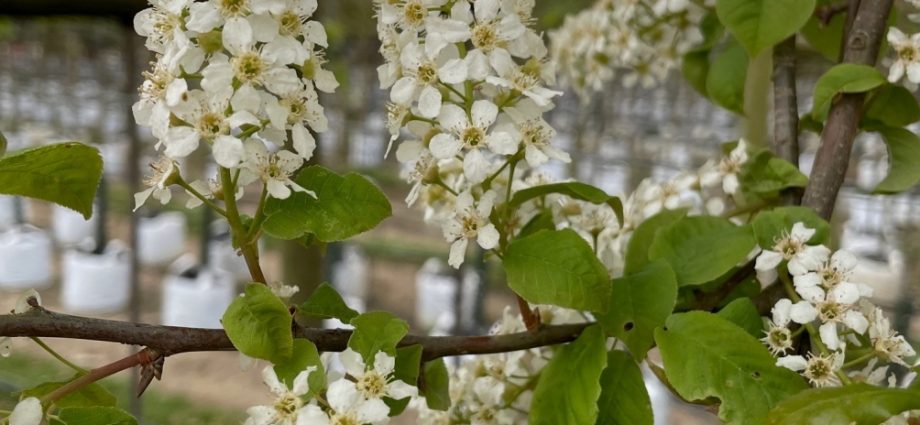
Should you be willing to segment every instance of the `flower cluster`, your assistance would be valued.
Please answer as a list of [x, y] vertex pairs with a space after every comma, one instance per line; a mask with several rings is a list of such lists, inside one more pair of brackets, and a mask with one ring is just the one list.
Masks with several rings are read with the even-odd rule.
[[889, 71], [888, 80], [893, 83], [900, 81], [906, 76], [907, 78], [907, 84], [912, 90], [916, 89], [918, 83], [920, 83], [920, 33], [913, 34], [909, 37], [897, 27], [891, 26], [887, 34], [887, 41], [894, 51], [896, 55], [895, 61], [890, 66]]
[[274, 368], [268, 366], [262, 371], [263, 381], [276, 398], [272, 405], [253, 406], [247, 410], [248, 418], [245, 425], [299, 425], [384, 424], [389, 421], [390, 408], [384, 401], [384, 396], [397, 401], [417, 395], [416, 388], [394, 377], [395, 358], [383, 352], [377, 352], [373, 357], [373, 364], [366, 364], [360, 354], [348, 348], [339, 358], [345, 369], [347, 376], [330, 374], [321, 382], [332, 381], [321, 388], [311, 388], [311, 375], [324, 372], [317, 370], [318, 366], [309, 366], [294, 378], [291, 387], [280, 381]]
[[387, 125], [395, 142], [404, 126], [413, 137], [399, 144], [397, 159], [409, 167], [407, 178], [413, 187], [407, 199], [410, 205], [421, 197], [431, 209], [428, 215], [442, 222], [445, 237], [452, 243], [450, 264], [457, 267], [461, 264], [468, 241], [475, 241], [486, 251], [499, 245], [499, 234], [489, 220], [493, 205], [502, 201], [499, 195], [511, 195], [505, 188], [511, 175], [524, 175], [527, 167], [537, 167], [552, 159], [569, 161], [569, 155], [550, 145], [555, 132], [542, 118], [542, 114], [553, 107], [552, 99], [562, 93], [546, 88], [555, 80], [546, 62], [546, 48], [540, 36], [531, 28], [533, 1], [519, 0], [410, 0], [393, 2], [378, 0], [378, 31], [385, 63], [378, 69], [381, 87], [391, 89]]
[[[451, 374], [450, 385], [451, 407], [447, 412], [428, 409], [422, 399], [415, 400], [414, 405], [419, 412], [419, 423], [426, 424], [464, 423], [477, 424], [509, 424], [526, 423], [535, 384], [553, 354], [553, 347], [543, 347], [526, 350], [474, 357], [465, 362]], [[582, 323], [586, 318], [576, 311], [548, 306], [538, 306], [539, 312], [545, 323], [552, 324]], [[492, 328], [492, 334], [499, 335], [526, 331], [525, 327], [519, 315], [512, 314], [510, 308], [506, 308], [502, 319]]]
[[[165, 156], [154, 169], [154, 176], [148, 180], [149, 189], [139, 194], [136, 200], [139, 207], [151, 194], [163, 203], [169, 200], [169, 185], [179, 183], [175, 162], [187, 157], [203, 143], [208, 146], [215, 162], [221, 167], [240, 171], [238, 182], [241, 186], [259, 179], [274, 198], [286, 198], [292, 191], [305, 191], [290, 179], [291, 174], [314, 153], [315, 141], [311, 132], [324, 132], [328, 125], [316, 91], [331, 92], [338, 86], [332, 73], [322, 68], [325, 61], [323, 49], [328, 44], [322, 24], [309, 19], [318, 6], [316, 0], [246, 0], [193, 2], [189, 0], [151, 0], [152, 7], [138, 13], [134, 23], [137, 33], [146, 37], [146, 46], [157, 55], [140, 88], [140, 99], [133, 107], [136, 122], [150, 128]], [[221, 190], [215, 178], [210, 185], [203, 181], [192, 186], [192, 193], [204, 199]]]
[[[766, 332], [762, 339], [774, 355], [778, 356], [777, 364], [801, 372], [813, 385], [820, 387], [840, 385], [842, 381], [854, 376], [876, 385], [887, 384], [886, 377], [889, 363], [907, 366], [905, 359], [916, 355], [914, 349], [893, 329], [881, 310], [866, 299], [874, 292], [868, 285], [851, 281], [858, 261], [851, 253], [841, 250], [834, 252], [822, 245], [808, 245], [816, 231], [799, 222], [794, 224], [791, 230], [777, 238], [772, 249], [765, 250], [757, 257], [755, 268], [771, 281], [778, 275], [786, 286], [791, 299], [780, 299], [772, 309], [772, 319], [766, 319]], [[812, 339], [812, 351], [805, 356], [791, 354], [796, 335], [805, 330]], [[847, 371], [843, 360], [851, 358], [854, 354], [861, 360], [846, 367], [863, 366], [868, 363], [871, 370]], [[878, 361], [885, 362], [883, 366], [875, 367]]]
[[682, 56], [704, 40], [698, 26], [714, 1], [696, 2], [681, 0], [600, 0], [591, 8], [568, 17], [560, 28], [552, 33], [551, 55], [563, 80], [584, 98], [591, 93], [599, 90], [613, 78], [618, 68], [626, 72], [621, 82], [628, 87], [639, 83], [644, 87], [651, 87], [663, 80], [671, 69], [678, 67]]

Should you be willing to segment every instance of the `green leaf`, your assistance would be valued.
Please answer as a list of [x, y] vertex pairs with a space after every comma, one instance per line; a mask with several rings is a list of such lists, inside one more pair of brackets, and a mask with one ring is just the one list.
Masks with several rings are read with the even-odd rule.
[[321, 242], [331, 242], [343, 240], [371, 229], [391, 215], [391, 207], [385, 194], [375, 185], [363, 177], [355, 173], [349, 173], [343, 177], [321, 166], [310, 166], [301, 171], [295, 180], [301, 186], [316, 193], [316, 199], [304, 193], [296, 192], [286, 199], [282, 200], [270, 198], [265, 208], [267, 218], [263, 225], [264, 231], [271, 236], [288, 240], [298, 239], [310, 234], [315, 235]]
[[[397, 353], [395, 359], [394, 377], [412, 386], [416, 386], [418, 380], [423, 347], [418, 344], [397, 348]], [[389, 416], [393, 417], [402, 413], [410, 402], [410, 398], [406, 398], [397, 400], [385, 396], [384, 401], [390, 408]]]
[[581, 182], [563, 182], [537, 186], [521, 190], [514, 194], [510, 202], [511, 207], [517, 207], [530, 200], [554, 193], [561, 194], [576, 199], [596, 204], [606, 204], [612, 208], [617, 216], [621, 226], [623, 219], [623, 206], [621, 200], [617, 197], [609, 195], [601, 189], [595, 187]]
[[[110, 392], [96, 383], [92, 383], [77, 390], [61, 398], [55, 402], [56, 406], [61, 408], [74, 407], [109, 407], [117, 405], [117, 398]], [[30, 389], [24, 390], [21, 395], [22, 398], [31, 397], [41, 398], [51, 393], [61, 387], [78, 378], [83, 375], [77, 374], [69, 380], [57, 382], [50, 382], [44, 383]]]
[[24, 196], [49, 201], [77, 211], [88, 219], [92, 215], [93, 201], [102, 173], [102, 159], [97, 149], [75, 142], [67, 142], [23, 150], [0, 159], [0, 193]]
[[864, 115], [864, 120], [878, 122], [891, 127], [903, 127], [920, 120], [920, 107], [912, 92], [900, 85], [886, 83], [872, 94], [867, 103]]
[[641, 271], [613, 280], [610, 307], [607, 313], [596, 314], [597, 319], [609, 335], [613, 336], [624, 342], [636, 359], [640, 361], [644, 358], [647, 352], [654, 344], [654, 329], [663, 325], [675, 306], [677, 295], [677, 282], [675, 274], [666, 261], [658, 260], [649, 264]]
[[291, 389], [292, 389], [294, 380], [298, 374], [312, 366], [316, 368], [308, 377], [308, 381], [310, 390], [310, 394], [317, 394], [322, 392], [326, 385], [325, 372], [323, 364], [316, 346], [309, 340], [302, 338], [293, 339], [293, 353], [290, 360], [275, 364], [274, 370], [280, 380]]
[[710, 67], [710, 62], [709, 57], [711, 52], [708, 50], [693, 51], [684, 55], [681, 64], [681, 70], [682, 74], [687, 81], [696, 91], [705, 96], [709, 96], [706, 89], [708, 75]]
[[907, 129], [886, 127], [879, 131], [886, 143], [888, 150], [888, 157], [889, 165], [888, 174], [882, 182], [874, 189], [874, 193], [885, 194], [890, 194], [902, 192], [916, 185], [920, 180], [920, 137]]
[[839, 64], [829, 70], [819, 78], [816, 84], [813, 99], [812, 115], [819, 121], [825, 121], [833, 100], [839, 93], [857, 93], [866, 92], [887, 83], [887, 79], [875, 68], [867, 65], [849, 64]]
[[352, 319], [350, 323], [355, 328], [348, 342], [349, 347], [361, 354], [366, 364], [373, 364], [373, 358], [377, 352], [382, 351], [395, 357], [397, 344], [408, 332], [409, 327], [406, 322], [387, 312], [377, 311], [362, 314]]
[[555, 230], [555, 225], [552, 212], [544, 209], [531, 219], [521, 230], [517, 236], [519, 239], [536, 233], [541, 230]]
[[759, 339], [763, 336], [764, 332], [762, 319], [756, 307], [750, 299], [745, 297], [736, 299], [718, 311], [717, 315], [735, 324], [752, 336]]
[[242, 353], [248, 356], [268, 360], [274, 363], [280, 363], [288, 361], [293, 353], [292, 319], [287, 307], [265, 284], [252, 283], [246, 286], [244, 294], [236, 298], [227, 309], [223, 315], [222, 322], [228, 336], [235, 347]]
[[785, 160], [775, 156], [772, 152], [764, 150], [757, 154], [752, 161], [748, 161], [742, 168], [740, 175], [741, 186], [746, 193], [751, 193], [761, 196], [778, 196], [779, 192], [785, 189], [796, 187], [803, 188], [808, 184], [808, 179], [796, 166]]
[[598, 401], [599, 412], [596, 424], [609, 425], [652, 425], [654, 421], [649, 395], [645, 386], [642, 374], [636, 362], [626, 351], [612, 350], [607, 355], [607, 365], [602, 374], [600, 380], [602, 388], [600, 397]]
[[124, 410], [113, 407], [75, 407], [71, 408], [62, 409], [59, 415], [61, 421], [68, 425], [135, 425], [138, 423], [136, 419]]
[[665, 259], [676, 273], [679, 286], [698, 285], [718, 278], [746, 259], [757, 243], [750, 226], [738, 226], [724, 218], [709, 216], [686, 217], [659, 231], [649, 251], [649, 259]]
[[747, 74], [748, 62], [748, 57], [744, 49], [736, 43], [730, 43], [725, 49], [716, 56], [709, 69], [706, 81], [706, 94], [713, 102], [726, 109], [743, 115], [745, 83]]
[[815, 7], [815, 0], [716, 0], [716, 11], [721, 21], [728, 29], [742, 44], [752, 57], [757, 55], [763, 50], [771, 47], [797, 32], [810, 18]]
[[807, 42], [819, 53], [829, 60], [837, 62], [840, 56], [841, 42], [847, 14], [841, 13], [833, 16], [827, 26], [824, 26], [822, 22], [816, 17], [812, 17], [802, 28], [801, 33]]
[[435, 410], [446, 411], [450, 408], [451, 401], [449, 391], [449, 375], [443, 359], [437, 359], [424, 364], [423, 380], [420, 389], [420, 393], [425, 397], [427, 406], [431, 409]]
[[718, 417], [730, 424], [763, 424], [770, 409], [784, 399], [807, 388], [803, 379], [793, 371], [775, 365], [775, 359], [761, 342], [730, 321], [706, 312], [690, 312], [672, 315], [667, 321], [666, 326], [655, 331], [655, 338], [661, 353], [668, 381], [681, 397], [690, 401], [716, 397], [722, 401]]
[[600, 379], [606, 363], [606, 356], [605, 338], [601, 328], [597, 325], [587, 327], [574, 342], [559, 348], [541, 374], [534, 392], [529, 425], [593, 425], [597, 419], [599, 409], [597, 403], [601, 393]]
[[659, 230], [666, 228], [686, 216], [688, 209], [678, 209], [676, 210], [664, 210], [647, 219], [640, 224], [633, 233], [632, 237], [628, 241], [625, 259], [625, 273], [630, 274], [640, 272], [649, 262], [649, 256], [648, 252]]
[[599, 312], [605, 311], [611, 290], [611, 285], [606, 269], [596, 257], [587, 242], [571, 229], [556, 231], [541, 231], [527, 237], [514, 240], [509, 246], [503, 263], [509, 287], [527, 301], [538, 304], [551, 304], [569, 308]]
[[360, 313], [350, 308], [345, 302], [341, 296], [327, 281], [319, 285], [305, 302], [298, 306], [298, 310], [301, 314], [326, 318], [334, 318], [338, 319], [344, 323], [348, 323]]
[[810, 389], [784, 400], [770, 412], [766, 423], [770, 425], [814, 425], [837, 424], [876, 425], [904, 411], [920, 409], [920, 391], [913, 389], [902, 389], [871, 386], [863, 383], [858, 383], [842, 387], [832, 388]]
[[802, 222], [805, 226], [816, 230], [815, 235], [807, 242], [813, 245], [826, 243], [830, 236], [830, 225], [820, 217], [812, 209], [805, 207], [793, 206], [775, 208], [771, 210], [759, 212], [752, 222], [753, 229], [760, 246], [765, 249], [772, 249], [777, 239], [790, 231], [795, 223]]
[[415, 386], [418, 380], [421, 363], [421, 357], [423, 353], [423, 347], [419, 344], [402, 347], [397, 348], [397, 352], [394, 373], [395, 378], [401, 380], [406, 383]]

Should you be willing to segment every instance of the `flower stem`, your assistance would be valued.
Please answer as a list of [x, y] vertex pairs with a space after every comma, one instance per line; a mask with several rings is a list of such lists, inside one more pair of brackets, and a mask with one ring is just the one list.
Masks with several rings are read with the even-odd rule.
[[875, 355], [875, 351], [871, 351], [857, 358], [843, 364], [841, 368], [844, 369], [850, 368], [855, 366], [860, 365], [872, 359]]
[[239, 213], [236, 201], [236, 187], [233, 183], [229, 168], [221, 167], [220, 172], [221, 184], [224, 196], [224, 201], [226, 205], [227, 219], [230, 226], [232, 235], [247, 264], [250, 274], [254, 282], [266, 284], [266, 279], [259, 263], [259, 255], [257, 245], [250, 241], [244, 240], [247, 233], [247, 229], [243, 224]]
[[40, 339], [37, 337], [30, 337], [31, 341], [32, 340], [52, 356], [68, 367], [79, 373], [83, 374], [87, 373], [87, 370], [82, 368], [71, 362], [58, 353]]
[[260, 233], [262, 224], [263, 224], [266, 218], [264, 211], [265, 206], [267, 202], [267, 198], [268, 192], [267, 187], [263, 185], [259, 203], [249, 231], [246, 235], [245, 243], [257, 244], [257, 238]]
[[213, 210], [222, 216], [227, 217], [227, 212], [222, 208], [199, 192], [195, 189], [189, 184], [183, 180], [176, 183], [183, 188], [189, 193], [201, 201], [205, 205]]

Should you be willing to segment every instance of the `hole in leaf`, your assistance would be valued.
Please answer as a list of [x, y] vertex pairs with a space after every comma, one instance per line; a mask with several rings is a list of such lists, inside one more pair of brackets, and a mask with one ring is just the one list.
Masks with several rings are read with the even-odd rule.
[[755, 380], [759, 380], [761, 376], [761, 374], [757, 371], [753, 371], [751, 375]]
[[626, 322], [623, 326], [624, 331], [631, 331], [634, 327], [634, 323], [630, 321], [631, 322]]

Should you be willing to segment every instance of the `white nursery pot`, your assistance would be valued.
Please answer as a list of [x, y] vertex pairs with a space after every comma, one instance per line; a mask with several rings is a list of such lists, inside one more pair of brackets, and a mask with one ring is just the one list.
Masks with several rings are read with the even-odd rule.
[[237, 281], [250, 281], [251, 277], [244, 258], [236, 253], [236, 251], [229, 240], [211, 240], [209, 248], [209, 265], [213, 268], [228, 272]]
[[111, 242], [103, 254], [97, 254], [75, 250], [69, 250], [63, 255], [61, 297], [62, 306], [69, 311], [83, 313], [107, 313], [120, 311], [126, 308], [130, 300], [131, 288], [131, 268], [129, 252], [116, 242]]
[[71, 246], [80, 243], [89, 238], [92, 239], [96, 230], [96, 226], [97, 216], [94, 214], [88, 221], [79, 213], [70, 209], [56, 205], [52, 207], [52, 221], [54, 238], [60, 245], [67, 246]]
[[349, 245], [344, 248], [343, 259], [333, 266], [332, 279], [334, 287], [344, 296], [348, 296], [362, 299], [366, 299], [368, 288], [368, 266], [367, 261], [357, 248]]
[[123, 141], [119, 141], [101, 144], [96, 146], [99, 150], [105, 164], [104, 173], [108, 176], [118, 176], [123, 174], [125, 170], [125, 166], [127, 162], [127, 156], [129, 144]]
[[222, 328], [220, 320], [224, 312], [233, 300], [236, 286], [229, 273], [212, 269], [204, 269], [192, 278], [176, 274], [170, 274], [165, 277], [162, 296], [162, 324], [172, 326], [207, 328]]
[[441, 327], [449, 326], [444, 321], [450, 321], [449, 327], [453, 327], [455, 321], [456, 305], [456, 296], [459, 285], [455, 277], [444, 273], [444, 267], [439, 259], [428, 259], [416, 276], [416, 312], [415, 316], [416, 322], [421, 329], [433, 329], [437, 324]]
[[34, 227], [26, 225], [13, 228], [4, 232], [0, 233], [0, 288], [9, 289], [19, 289], [32, 288], [41, 289], [50, 285], [52, 275], [52, 243], [50, 238], [44, 231]]
[[0, 196], [0, 229], [4, 230], [12, 228], [16, 224], [15, 203], [15, 198], [11, 196]]
[[141, 218], [138, 224], [138, 259], [142, 265], [162, 265], [173, 260], [185, 251], [186, 219], [182, 213], [174, 211], [172, 212], [165, 212], [149, 218]]

